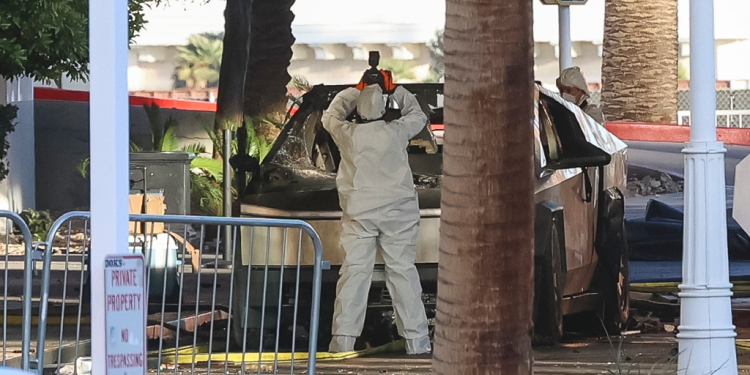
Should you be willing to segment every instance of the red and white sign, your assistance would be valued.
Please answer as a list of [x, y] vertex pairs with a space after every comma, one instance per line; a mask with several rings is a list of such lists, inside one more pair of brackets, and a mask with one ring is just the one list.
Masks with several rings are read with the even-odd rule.
[[144, 271], [144, 259], [142, 253], [133, 255], [108, 255], [105, 261], [105, 315], [106, 337], [106, 375], [141, 375], [146, 374], [147, 359], [145, 333], [146, 329], [147, 307], [146, 279]]

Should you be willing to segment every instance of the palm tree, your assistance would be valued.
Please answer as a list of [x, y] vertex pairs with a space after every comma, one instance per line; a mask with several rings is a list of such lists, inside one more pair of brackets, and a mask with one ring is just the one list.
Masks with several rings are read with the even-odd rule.
[[634, 1], [630, 0], [606, 0], [602, 74], [602, 109], [608, 121], [623, 121], [657, 123], [675, 123], [678, 105], [678, 51], [677, 28], [677, 0]]
[[291, 8], [295, 0], [252, 0], [252, 18], [251, 29], [244, 98], [244, 114], [250, 117], [254, 117], [274, 112], [284, 112], [287, 101], [287, 84], [291, 78], [288, 71], [292, 56], [292, 46], [295, 41], [291, 27], [294, 16]]
[[218, 83], [223, 49], [223, 43], [219, 36], [202, 34], [190, 36], [188, 46], [180, 46], [176, 48], [179, 52], [178, 57], [178, 66], [176, 70], [176, 75], [179, 80], [184, 81], [187, 87], [192, 88], [203, 88], [214, 86]]
[[448, 0], [445, 37], [445, 130], [438, 290], [433, 370], [437, 374], [531, 374], [531, 340], [533, 285], [533, 135], [531, 126], [533, 118], [533, 79], [532, 2], [527, 0], [509, 0], [489, 2], [478, 0]]

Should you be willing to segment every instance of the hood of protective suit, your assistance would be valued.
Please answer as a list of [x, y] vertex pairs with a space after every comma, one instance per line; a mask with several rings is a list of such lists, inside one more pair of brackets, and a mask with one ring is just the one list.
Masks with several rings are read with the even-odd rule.
[[359, 116], [364, 120], [374, 120], [382, 118], [386, 111], [386, 105], [382, 90], [379, 85], [369, 85], [363, 89], [357, 99], [357, 103], [356, 105]]
[[586, 81], [586, 80], [579, 67], [575, 66], [568, 68], [564, 69], [561, 74], [559, 79], [561, 85], [565, 86], [572, 87], [582, 90], [584, 93], [586, 98], [590, 97], [590, 95]]

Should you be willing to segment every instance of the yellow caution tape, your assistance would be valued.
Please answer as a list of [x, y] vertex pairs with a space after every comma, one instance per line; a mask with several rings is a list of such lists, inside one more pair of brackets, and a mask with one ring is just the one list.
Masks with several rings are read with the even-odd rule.
[[[228, 362], [238, 365], [243, 363], [248, 364], [267, 364], [276, 362], [281, 363], [296, 361], [307, 361], [309, 357], [309, 352], [283, 353], [221, 353], [209, 354], [207, 346], [201, 346], [194, 349], [191, 345], [175, 349], [166, 349], [161, 351], [161, 362], [164, 364], [185, 364], [213, 362]], [[316, 361], [337, 361], [402, 350], [405, 348], [405, 342], [401, 340], [381, 346], [364, 350], [339, 353], [319, 352], [316, 355]], [[159, 358], [159, 351], [153, 351], [148, 354], [153, 358]]]

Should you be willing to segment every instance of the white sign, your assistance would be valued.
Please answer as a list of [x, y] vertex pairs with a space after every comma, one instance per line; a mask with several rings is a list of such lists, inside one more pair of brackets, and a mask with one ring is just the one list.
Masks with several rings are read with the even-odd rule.
[[563, 6], [576, 5], [584, 5], [589, 0], [541, 0], [542, 4], [557, 5]]
[[144, 261], [142, 253], [132, 255], [110, 255], [105, 258], [105, 296], [106, 360], [106, 375], [145, 375], [147, 362], [145, 333], [146, 329], [147, 305], [146, 280], [144, 270]]
[[732, 216], [743, 229], [750, 234], [750, 156], [746, 156], [736, 167], [735, 172], [735, 181]]

